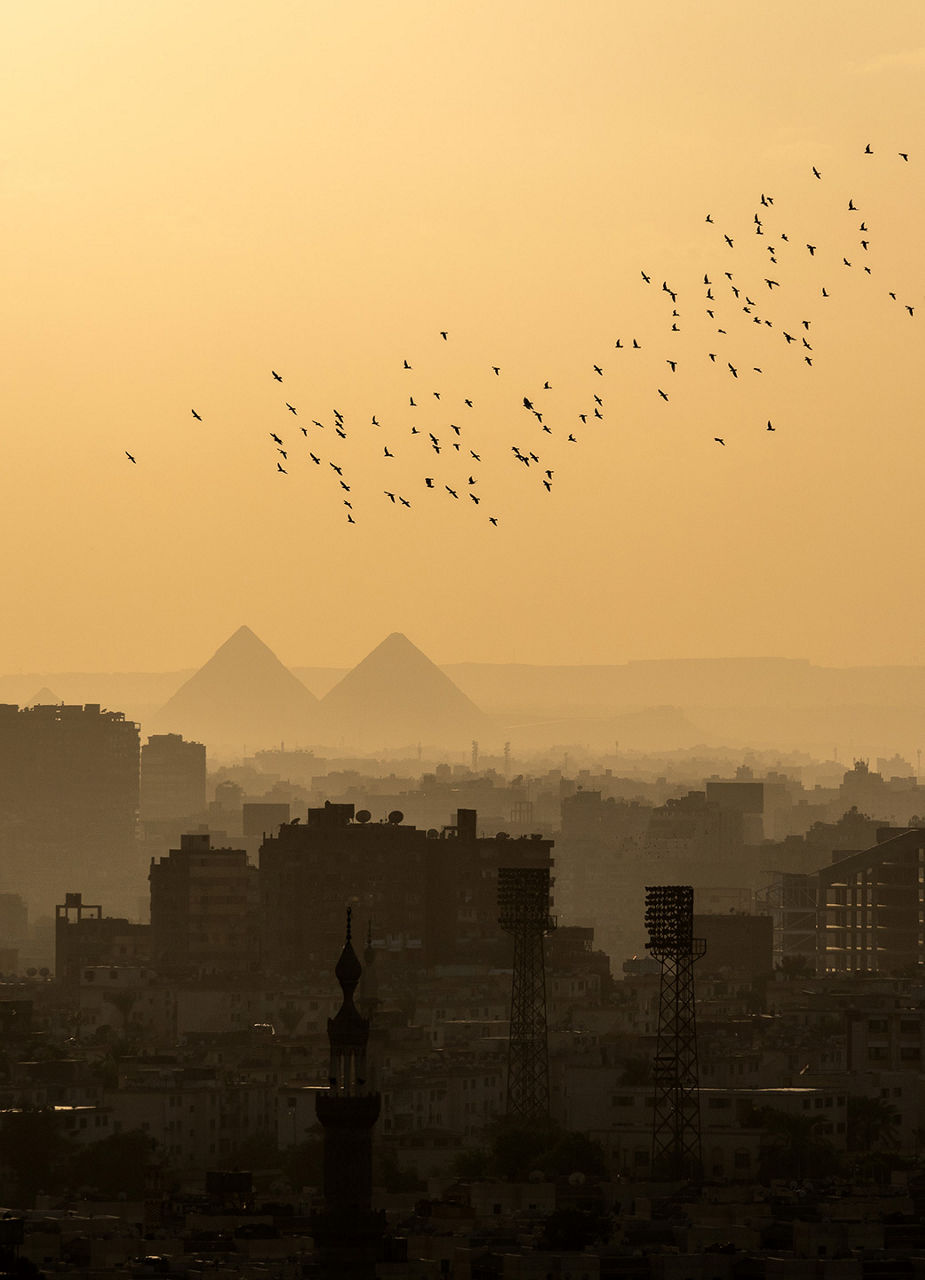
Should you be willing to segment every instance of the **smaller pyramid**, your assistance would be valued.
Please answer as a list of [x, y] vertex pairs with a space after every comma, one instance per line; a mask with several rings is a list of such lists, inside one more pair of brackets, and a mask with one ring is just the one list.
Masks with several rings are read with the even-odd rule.
[[480, 710], [429, 658], [401, 633], [391, 634], [334, 686], [321, 701], [325, 729], [330, 737], [363, 747], [397, 747], [420, 741], [435, 745], [456, 745], [486, 730], [489, 722]]
[[183, 733], [185, 737], [211, 744], [247, 746], [249, 750], [278, 744], [283, 740], [304, 744], [313, 737], [318, 714], [318, 701], [248, 626], [241, 626], [192, 677], [187, 680], [158, 712], [148, 731]]
[[31, 697], [24, 705], [25, 709], [41, 705], [59, 705], [63, 702], [61, 698], [46, 686], [43, 686], [40, 690]]

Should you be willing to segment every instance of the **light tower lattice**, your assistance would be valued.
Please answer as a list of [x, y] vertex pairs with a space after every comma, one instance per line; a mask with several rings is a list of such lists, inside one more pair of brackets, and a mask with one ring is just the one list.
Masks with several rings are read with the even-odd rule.
[[654, 1072], [655, 1090], [652, 1147], [652, 1171], [654, 1176], [673, 1180], [699, 1177], [701, 1170], [700, 1108], [693, 965], [706, 952], [705, 940], [693, 938], [693, 888], [689, 886], [647, 886], [645, 922], [650, 937], [645, 946], [661, 964], [658, 1033]]
[[550, 868], [498, 868], [499, 923], [504, 931], [513, 935], [513, 966], [506, 1115], [545, 1122], [549, 1117], [549, 1082], [545, 975], [543, 938], [555, 928], [555, 919], [549, 914]]

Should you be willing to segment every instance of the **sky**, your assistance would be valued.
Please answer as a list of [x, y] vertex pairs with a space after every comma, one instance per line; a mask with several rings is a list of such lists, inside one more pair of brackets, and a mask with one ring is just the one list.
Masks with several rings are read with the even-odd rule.
[[171, 670], [199, 665], [244, 622], [290, 665], [351, 666], [391, 631], [402, 631], [437, 662], [611, 663], [640, 658], [782, 656], [835, 665], [925, 662], [919, 495], [925, 389], [925, 115], [925, 11], [920, 0], [779, 2], [772, 10], [737, 0], [374, 2], [48, 0], [5, 8], [0, 70], [3, 290], [0, 300], [0, 395], [6, 456], [0, 475], [4, 625], [0, 632], [0, 671]]

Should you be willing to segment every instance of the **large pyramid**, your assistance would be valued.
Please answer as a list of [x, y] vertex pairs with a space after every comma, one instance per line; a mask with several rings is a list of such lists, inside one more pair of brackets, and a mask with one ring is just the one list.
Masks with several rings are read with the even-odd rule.
[[210, 745], [254, 749], [275, 745], [287, 739], [292, 745], [304, 745], [316, 737], [319, 701], [247, 626], [241, 626], [192, 677], [187, 680], [144, 729], [149, 732], [175, 732]]
[[392, 633], [322, 698], [323, 723], [329, 740], [367, 748], [403, 746], [419, 742], [437, 746], [460, 746], [487, 729], [489, 722], [480, 709], [430, 660], [401, 633]]

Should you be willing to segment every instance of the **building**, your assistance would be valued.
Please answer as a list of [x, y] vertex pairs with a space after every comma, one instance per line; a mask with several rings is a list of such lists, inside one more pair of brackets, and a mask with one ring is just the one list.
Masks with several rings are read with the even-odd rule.
[[817, 924], [816, 929], [816, 967], [818, 973], [869, 973], [894, 974], [911, 970], [921, 973], [925, 964], [925, 829], [916, 828], [901, 830], [887, 827], [880, 830], [876, 846], [838, 859], [816, 873]]
[[383, 975], [400, 965], [509, 964], [509, 947], [497, 923], [496, 894], [498, 866], [550, 866], [551, 841], [535, 837], [511, 839], [505, 835], [478, 836], [475, 810], [459, 810], [456, 823], [439, 831], [404, 825], [401, 813], [393, 810], [385, 821], [372, 822], [368, 811], [355, 812], [353, 804], [330, 804], [308, 810], [307, 823], [292, 820], [262, 842], [259, 867], [262, 957], [267, 972], [318, 975], [341, 941], [343, 910], [352, 903], [364, 928], [370, 922]]
[[258, 890], [256, 869], [250, 865], [244, 849], [212, 848], [209, 833], [183, 834], [180, 849], [171, 850], [168, 856], [152, 861], [149, 874], [151, 913], [152, 962], [157, 972], [190, 975], [219, 972], [248, 972], [256, 967], [259, 959], [257, 921]]
[[3, 873], [8, 885], [48, 912], [60, 894], [62, 882], [81, 883], [96, 900], [127, 900], [137, 868], [133, 857], [139, 796], [139, 727], [120, 712], [102, 710], [99, 705], [37, 705], [23, 709], [5, 703], [0, 706], [0, 832], [4, 853]]
[[150, 735], [140, 752], [140, 817], [143, 822], [181, 822], [187, 829], [204, 816], [206, 808], [206, 749], [203, 744], [184, 740], [180, 734]]
[[55, 977], [70, 986], [77, 986], [85, 969], [101, 966], [142, 966], [150, 963], [150, 930], [148, 925], [135, 923], [123, 918], [103, 916], [101, 905], [85, 903], [80, 892], [65, 894], [65, 903], [55, 906]]

